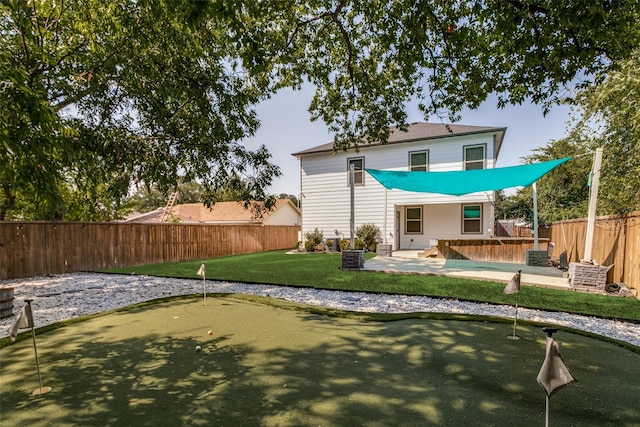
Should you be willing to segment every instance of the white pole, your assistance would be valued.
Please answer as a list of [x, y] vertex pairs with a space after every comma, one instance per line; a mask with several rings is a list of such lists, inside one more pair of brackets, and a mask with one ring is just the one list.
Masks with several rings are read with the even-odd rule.
[[[35, 390], [32, 394], [34, 396], [47, 393], [51, 391], [51, 387], [43, 387], [41, 377], [36, 341], [35, 328], [33, 324], [32, 324], [31, 328], [36, 365], [39, 385], [39, 388]], [[31, 306], [31, 300], [26, 300], [27, 304]], [[30, 307], [31, 314], [33, 312], [31, 307]]]
[[513, 330], [513, 334], [512, 339], [516, 340], [516, 332], [517, 322], [518, 310], [519, 294], [520, 292], [518, 291], [516, 298], [515, 314], [514, 319]]
[[203, 299], [204, 305], [206, 308], [206, 277], [205, 279], [206, 274], [203, 274]]
[[354, 186], [355, 172], [355, 168], [353, 162], [350, 165], [350, 250], [354, 250], [355, 245], [354, 238], [354, 229], [355, 225], [354, 216]]
[[591, 184], [591, 190], [589, 199], [587, 228], [586, 237], [584, 257], [585, 261], [592, 261], [592, 250], [594, 229], [598, 194], [600, 172], [603, 152], [603, 148], [599, 146], [596, 150], [593, 166]]
[[388, 190], [385, 186], [384, 195], [384, 213], [383, 230], [384, 236], [383, 243], [387, 245], [387, 209], [388, 211], [387, 202], [387, 194]]
[[41, 391], [43, 388], [39, 365], [39, 361], [38, 357], [37, 348], [36, 342], [35, 331], [34, 327], [32, 327], [32, 334], [34, 351], [36, 363], [37, 373], [40, 389]]
[[537, 196], [537, 186], [535, 181], [532, 185], [533, 199], [533, 228], [534, 242], [534, 246], [533, 251], [539, 251], [538, 230], [538, 219]]
[[550, 403], [550, 399], [548, 395], [546, 395], [546, 408], [545, 423], [545, 427], [549, 427], [549, 421]]

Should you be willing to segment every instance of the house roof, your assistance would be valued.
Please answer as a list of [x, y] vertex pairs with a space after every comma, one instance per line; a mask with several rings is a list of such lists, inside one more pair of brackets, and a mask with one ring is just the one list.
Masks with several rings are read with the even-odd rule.
[[[170, 215], [175, 218], [177, 218], [183, 223], [198, 223], [225, 222], [229, 223], [246, 222], [260, 223], [270, 216], [283, 206], [289, 203], [299, 214], [299, 210], [291, 200], [287, 199], [277, 199], [273, 210], [264, 212], [262, 218], [254, 218], [251, 209], [246, 209], [242, 202], [217, 202], [210, 209], [201, 203], [191, 203], [175, 205], [171, 210]], [[130, 218], [125, 221], [129, 222], [159, 222], [163, 209], [159, 209], [148, 213], [139, 215]]]
[[[396, 127], [392, 128], [387, 145], [412, 142], [422, 140], [436, 139], [454, 136], [460, 136], [487, 133], [497, 133], [496, 158], [499, 152], [507, 127], [493, 127], [432, 123], [419, 122], [410, 124], [406, 132], [402, 131]], [[334, 143], [332, 142], [291, 154], [294, 156], [299, 157], [306, 155], [329, 152], [333, 152]], [[368, 144], [363, 142], [363, 144], [358, 146], [359, 149], [375, 146], [384, 145], [379, 143], [373, 144]]]

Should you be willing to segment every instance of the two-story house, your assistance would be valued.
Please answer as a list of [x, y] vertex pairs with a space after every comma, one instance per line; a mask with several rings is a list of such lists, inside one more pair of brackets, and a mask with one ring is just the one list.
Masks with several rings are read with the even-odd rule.
[[394, 249], [424, 249], [436, 244], [437, 239], [464, 238], [489, 238], [493, 232], [495, 191], [482, 191], [459, 196], [386, 189], [364, 169], [399, 171], [456, 171], [494, 168], [507, 128], [423, 123], [413, 123], [406, 132], [393, 129], [387, 144], [362, 144], [356, 149], [334, 152], [332, 142], [292, 154], [300, 160], [302, 220], [302, 234], [317, 228], [323, 231], [325, 238], [348, 238], [350, 234], [351, 202], [350, 167], [354, 165], [354, 227], [371, 222], [381, 229], [379, 240], [391, 244]]

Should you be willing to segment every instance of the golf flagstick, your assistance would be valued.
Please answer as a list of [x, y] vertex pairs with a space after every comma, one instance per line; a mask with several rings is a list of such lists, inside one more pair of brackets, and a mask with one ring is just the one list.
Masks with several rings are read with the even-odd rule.
[[518, 312], [519, 292], [516, 295], [516, 299], [515, 312], [513, 328], [513, 334], [512, 339], [517, 339], [516, 334], [517, 320]]
[[206, 280], [205, 265], [206, 264], [202, 263], [197, 273], [197, 274], [203, 278], [203, 297], [204, 305], [206, 308]]
[[557, 329], [550, 327], [543, 327], [543, 331], [547, 334], [546, 343], [545, 358], [543, 364], [537, 377], [537, 382], [544, 388], [546, 396], [546, 403], [545, 426], [549, 427], [550, 407], [550, 398], [557, 390], [566, 386], [576, 381], [565, 364], [560, 354], [560, 343], [555, 342], [553, 338], [553, 333], [557, 332]]
[[545, 423], [545, 427], [549, 427], [549, 422], [550, 404], [550, 398], [547, 394], [546, 397], [546, 404]]
[[516, 334], [517, 320], [518, 309], [519, 301], [519, 296], [521, 284], [521, 270], [519, 270], [508, 283], [502, 292], [507, 295], [515, 293], [516, 295], [515, 313], [513, 327], [513, 332], [512, 336], [506, 336], [510, 339], [517, 340], [518, 338]]
[[[53, 389], [50, 387], [43, 387], [39, 365], [39, 361], [36, 342], [35, 328], [33, 322], [31, 321], [31, 327], [33, 343], [36, 363], [37, 372], [39, 384], [39, 388], [33, 391], [31, 395], [35, 396], [47, 393]], [[25, 300], [29, 307], [28, 309], [31, 314], [32, 319], [32, 313], [31, 302], [30, 298]]]

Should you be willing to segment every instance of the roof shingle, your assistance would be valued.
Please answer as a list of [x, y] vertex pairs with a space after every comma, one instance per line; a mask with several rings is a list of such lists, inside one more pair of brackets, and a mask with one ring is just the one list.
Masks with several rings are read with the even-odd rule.
[[[496, 132], [500, 133], [498, 144], [501, 145], [503, 136], [506, 131], [506, 127], [496, 127], [476, 126], [419, 122], [411, 124], [406, 132], [402, 131], [397, 128], [392, 128], [387, 144], [405, 143], [415, 141], [429, 139], [434, 139], [446, 137], [468, 135], [482, 133]], [[333, 142], [324, 144], [309, 149], [294, 153], [291, 155], [298, 157], [305, 155], [333, 151]], [[378, 146], [382, 144], [368, 144], [364, 142], [357, 148], [361, 149], [371, 146]]]

